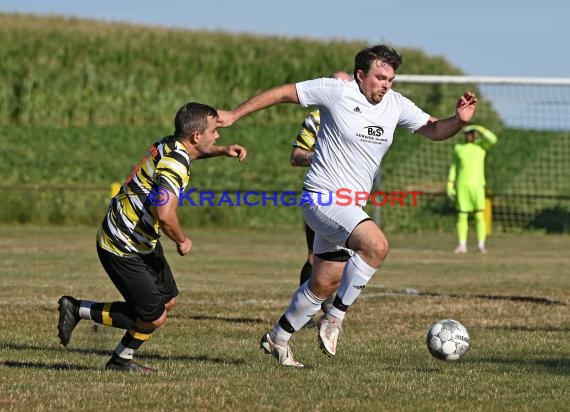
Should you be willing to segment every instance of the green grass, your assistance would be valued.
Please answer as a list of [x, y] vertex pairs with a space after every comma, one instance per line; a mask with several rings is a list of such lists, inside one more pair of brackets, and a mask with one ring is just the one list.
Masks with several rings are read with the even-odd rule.
[[[227, 33], [170, 29], [76, 19], [38, 17], [0, 13], [0, 73], [0, 124], [54, 126], [141, 126], [152, 125], [171, 126], [174, 112], [188, 100], [199, 101], [221, 107], [232, 107], [261, 90], [281, 84], [329, 75], [336, 70], [352, 71], [355, 53], [368, 44], [361, 41], [320, 41], [308, 39], [231, 34]], [[428, 56], [420, 50], [399, 48], [405, 59], [403, 69], [407, 73], [462, 74], [442, 58]], [[431, 93], [417, 101], [437, 114], [442, 106], [449, 113], [451, 103], [439, 101], [439, 93]], [[293, 108], [287, 109], [269, 109], [272, 121], [299, 121]]]
[[[67, 350], [58, 347], [56, 301], [63, 293], [96, 300], [112, 300], [120, 298], [101, 268], [94, 249], [95, 228], [37, 228], [25, 226], [0, 227], [0, 257], [2, 261], [0, 297], [0, 401], [0, 410], [100, 410], [104, 409], [181, 410], [403, 410], [567, 410], [569, 402], [570, 337], [570, 281], [567, 252], [570, 246], [569, 236], [501, 235], [489, 238], [490, 255], [453, 256], [454, 235], [419, 235], [388, 234], [392, 246], [388, 259], [349, 312], [336, 359], [327, 358], [317, 348], [315, 330], [300, 330], [291, 341], [297, 358], [308, 366], [305, 370], [288, 370], [258, 349], [258, 339], [283, 312], [295, 287], [305, 255], [304, 237], [301, 231], [206, 230], [187, 227], [195, 246], [189, 257], [179, 258], [168, 240], [164, 244], [181, 292], [179, 302], [166, 326], [141, 348], [139, 360], [160, 370], [157, 376], [145, 377], [104, 372], [103, 366], [122, 334], [119, 330], [92, 327], [91, 322], [80, 323]], [[469, 353], [458, 363], [444, 363], [431, 357], [425, 347], [424, 337], [433, 320], [453, 317], [466, 325], [473, 341]], [[415, 289], [419, 294], [405, 294], [406, 289]]]

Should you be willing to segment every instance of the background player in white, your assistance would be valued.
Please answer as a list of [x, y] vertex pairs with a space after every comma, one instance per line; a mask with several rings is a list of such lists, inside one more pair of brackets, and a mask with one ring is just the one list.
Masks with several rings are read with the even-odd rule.
[[337, 294], [330, 310], [320, 321], [318, 339], [323, 352], [331, 356], [335, 356], [342, 322], [349, 306], [354, 302], [386, 257], [389, 243], [383, 233], [364, 211], [356, 198], [350, 206], [321, 206], [317, 200], [319, 195], [333, 193], [339, 189], [370, 192], [383, 156], [391, 144], [395, 127], [402, 127], [420, 134], [431, 140], [443, 140], [453, 136], [473, 117], [477, 102], [475, 94], [467, 91], [457, 101], [454, 116], [444, 119], [437, 119], [424, 112], [409, 100], [391, 89], [401, 58], [395, 50], [385, 45], [378, 45], [359, 51], [355, 57], [354, 81], [349, 82], [328, 78], [322, 78], [279, 86], [265, 91], [249, 99], [231, 111], [218, 111], [220, 127], [229, 126], [239, 119], [254, 112], [279, 103], [299, 103], [303, 106], [319, 106], [321, 125], [313, 160], [304, 181], [304, 189], [317, 203], [303, 205], [304, 218], [315, 231], [313, 272], [310, 281], [298, 287], [284, 314], [269, 332], [261, 338], [261, 348], [276, 357], [281, 365], [303, 367], [293, 356], [289, 344], [290, 337], [318, 312], [323, 301], [338, 288]]

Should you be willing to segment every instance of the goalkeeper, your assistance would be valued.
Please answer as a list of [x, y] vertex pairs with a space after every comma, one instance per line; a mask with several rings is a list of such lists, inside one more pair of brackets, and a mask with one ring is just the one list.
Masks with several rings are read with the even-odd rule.
[[485, 246], [486, 232], [486, 226], [484, 217], [485, 197], [485, 174], [484, 170], [486, 153], [497, 141], [497, 136], [491, 131], [480, 125], [470, 125], [463, 128], [466, 142], [454, 146], [453, 159], [448, 176], [447, 191], [448, 197], [456, 203], [457, 217], [457, 229], [458, 245], [454, 251], [456, 253], [467, 253], [468, 213], [474, 213], [475, 225], [479, 252], [488, 253]]

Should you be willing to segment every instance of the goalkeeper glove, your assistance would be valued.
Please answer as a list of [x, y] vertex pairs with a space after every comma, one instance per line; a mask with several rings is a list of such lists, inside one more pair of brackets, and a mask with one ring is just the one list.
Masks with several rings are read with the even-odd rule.
[[453, 181], [448, 181], [447, 186], [447, 194], [450, 200], [455, 201], [456, 195], [456, 190]]

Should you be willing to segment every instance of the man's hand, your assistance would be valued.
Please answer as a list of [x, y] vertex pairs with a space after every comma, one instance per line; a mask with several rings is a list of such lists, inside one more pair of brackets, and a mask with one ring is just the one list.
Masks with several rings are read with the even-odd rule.
[[217, 110], [218, 115], [217, 122], [217, 126], [220, 127], [228, 127], [230, 126], [237, 120], [235, 114], [231, 111]]
[[226, 147], [226, 151], [225, 155], [229, 157], [238, 157], [238, 158], [240, 162], [242, 161], [246, 158], [247, 154], [247, 150], [243, 147], [237, 144], [233, 144], [233, 145]]
[[180, 256], [184, 256], [189, 253], [192, 248], [192, 242], [189, 238], [185, 238], [181, 243], [177, 243], [177, 249], [178, 253]]
[[477, 105], [477, 99], [476, 95], [472, 92], [465, 92], [458, 100], [456, 107], [456, 115], [457, 119], [464, 123], [468, 123], [472, 118], [475, 112]]

